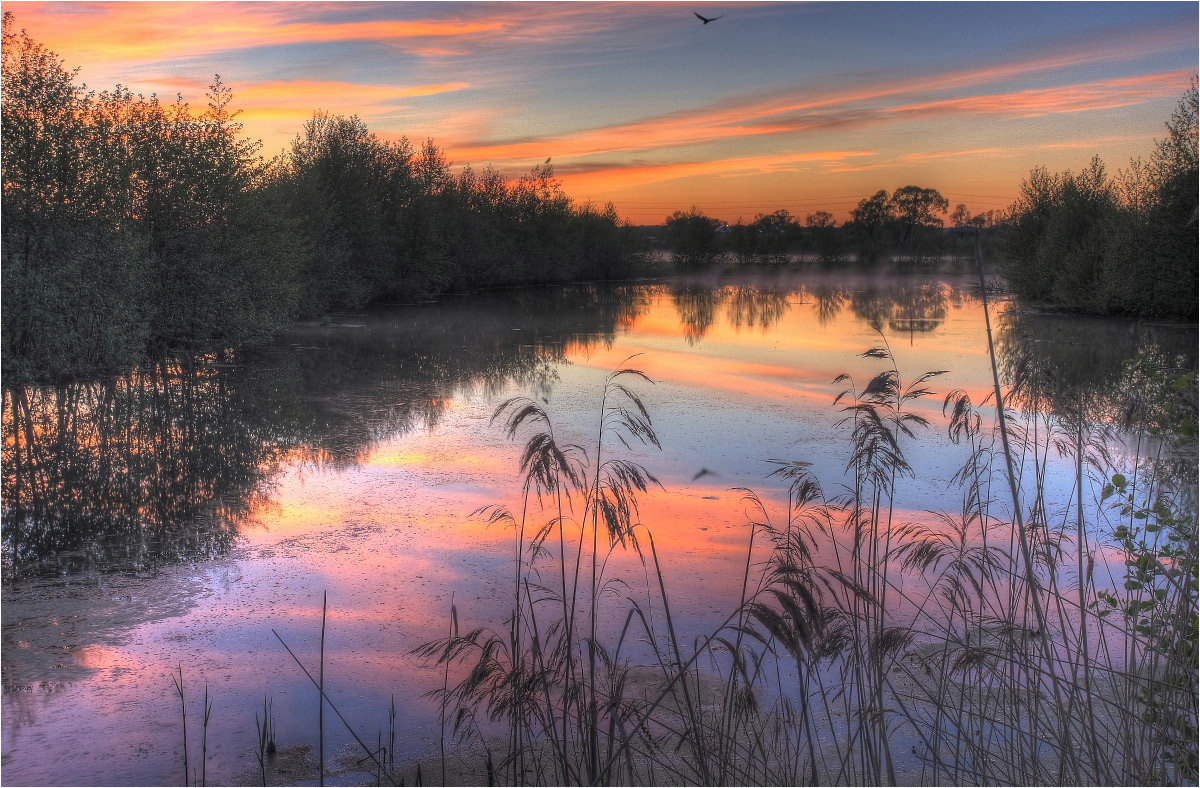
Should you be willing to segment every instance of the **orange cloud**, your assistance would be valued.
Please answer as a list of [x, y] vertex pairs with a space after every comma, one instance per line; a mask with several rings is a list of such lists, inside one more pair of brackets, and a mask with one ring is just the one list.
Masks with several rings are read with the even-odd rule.
[[887, 114], [926, 115], [946, 113], [963, 113], [1017, 117], [1029, 117], [1117, 108], [1141, 103], [1178, 90], [1190, 80], [1191, 72], [1186, 70], [1166, 72], [1037, 89], [956, 98], [897, 106], [886, 109]]
[[[342, 81], [296, 80], [276, 80], [274, 81], [231, 85], [236, 104], [248, 107], [250, 111], [273, 107], [303, 107], [307, 115], [319, 107], [328, 105], [331, 99], [336, 106], [370, 108], [405, 98], [422, 97], [465, 90], [471, 87], [469, 83], [460, 81], [444, 83], [413, 85], [387, 85], [354, 83]], [[187, 95], [203, 94], [208, 85], [195, 81], [172, 79], [164, 79], [159, 85]]]
[[968, 158], [977, 161], [993, 161], [1000, 159], [1028, 158], [1031, 153], [1050, 151], [1064, 151], [1077, 150], [1094, 151], [1100, 146], [1142, 144], [1148, 148], [1154, 136], [1149, 134], [1133, 136], [1113, 136], [1053, 143], [1034, 143], [1001, 147], [991, 147], [907, 153], [893, 157], [881, 158], [865, 164], [848, 161], [835, 162], [830, 165], [830, 172], [845, 173], [894, 168], [898, 165], [902, 166], [917, 165], [949, 159]]
[[586, 164], [579, 166], [577, 172], [568, 171], [557, 176], [568, 192], [601, 191], [607, 186], [613, 188], [633, 186], [704, 175], [724, 176], [738, 174], [792, 171], [800, 169], [798, 165], [840, 163], [853, 158], [873, 155], [872, 151], [847, 150], [843, 151], [814, 151], [801, 153], [744, 157], [662, 164], [617, 166], [589, 169]]
[[[1185, 88], [1191, 73], [1183, 70], [1066, 85], [1049, 88], [985, 94], [887, 106], [858, 106], [868, 100], [994, 80], [1015, 70], [1041, 69], [1062, 59], [960, 72], [925, 80], [902, 80], [888, 86], [862, 91], [852, 90], [800, 102], [783, 100], [732, 102], [621, 124], [510, 142], [451, 144], [447, 150], [455, 160], [497, 163], [535, 160], [548, 153], [565, 158], [647, 150], [660, 150], [756, 136], [776, 136], [833, 129], [846, 129], [905, 119], [949, 114], [1002, 115], [1026, 117], [1122, 107], [1142, 103]], [[742, 169], [741, 159], [727, 159], [723, 162], [687, 162], [616, 168], [610, 165], [593, 170], [578, 166], [595, 182], [613, 180], [619, 173], [625, 185]], [[786, 155], [840, 161], [852, 156], [868, 155], [862, 151], [818, 152]]]
[[[4, 4], [18, 16], [17, 23], [71, 57], [90, 64], [126, 60], [175, 59], [218, 51], [299, 43], [369, 40], [397, 42], [410, 39], [449, 38], [498, 32], [505, 24], [499, 20], [385, 20], [358, 22], [293, 22], [297, 7], [282, 3], [175, 3], [171, 2], [62, 4], [13, 2]], [[321, 5], [311, 5], [306, 8], [319, 12]]]
[[[1141, 25], [1116, 33], [1105, 29], [1015, 53], [993, 54], [1006, 61], [977, 63], [912, 76], [913, 63], [900, 64], [895, 78], [813, 77], [649, 116], [615, 115], [607, 125], [557, 120], [551, 132], [544, 117], [519, 104], [526, 90], [513, 81], [515, 72], [525, 78], [576, 45], [590, 53], [605, 34], [625, 35], [632, 29], [681, 12], [675, 4], [487, 4], [456, 6], [367, 5], [350, 7], [319, 3], [4, 3], [23, 28], [73, 64], [82, 63], [89, 84], [105, 84], [119, 75], [141, 91], [182, 84], [162, 76], [172, 70], [208, 71], [194, 64], [218, 60], [235, 96], [247, 137], [263, 139], [267, 153], [292, 137], [315, 109], [360, 116], [380, 137], [434, 138], [454, 164], [493, 165], [510, 176], [551, 155], [569, 195], [614, 202], [624, 215], [647, 222], [686, 204], [737, 205], [728, 211], [845, 209], [874, 187], [872, 172], [906, 167], [917, 178], [927, 172], [948, 182], [966, 182], [949, 168], [923, 167], [955, 156], [976, 156], [971, 192], [1008, 190], [1022, 174], [1012, 163], [1016, 152], [1074, 144], [1046, 133], [1044, 140], [974, 141], [971, 152], [934, 150], [936, 136], [924, 145], [882, 136], [865, 143], [847, 136], [872, 126], [958, 118], [1025, 118], [1136, 106], [1183, 90], [1191, 72], [1177, 71], [1025, 89], [1014, 81], [1036, 74], [1041, 85], [1058, 80], [1056, 70], [1137, 63], [1139, 58], [1194, 47], [1194, 31], [1174, 22]], [[322, 43], [329, 52], [340, 42], [371, 42], [413, 59], [432, 59], [437, 78], [410, 77], [416, 85], [352, 84], [341, 72], [327, 80], [247, 82], [225, 63], [252, 63], [257, 70], [295, 55], [271, 51], [286, 45]], [[203, 87], [188, 81], [185, 99], [202, 106]], [[472, 87], [470, 99], [419, 100]], [[1009, 198], [995, 195], [987, 208], [1006, 204]], [[819, 185], [795, 175], [820, 174]], [[333, 59], [349, 73], [353, 61]], [[1108, 158], [1119, 151], [1091, 148]], [[419, 18], [365, 20], [367, 16]], [[1124, 143], [1118, 155], [1137, 152]]]

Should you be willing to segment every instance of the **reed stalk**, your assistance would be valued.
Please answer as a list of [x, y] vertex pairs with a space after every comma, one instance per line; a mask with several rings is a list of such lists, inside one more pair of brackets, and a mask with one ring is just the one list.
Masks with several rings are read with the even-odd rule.
[[325, 769], [324, 748], [324, 734], [323, 717], [325, 702], [324, 677], [324, 653], [327, 606], [327, 592], [323, 592], [322, 615], [321, 624], [319, 654], [318, 705], [319, 779], [319, 785], [324, 786]]
[[[847, 493], [829, 500], [805, 462], [776, 462], [776, 473], [789, 481], [784, 517], [777, 526], [754, 492], [742, 491], [755, 510], [737, 604], [717, 630], [689, 642], [680, 634], [653, 535], [637, 518], [637, 497], [656, 481], [644, 468], [615, 454], [613, 442], [659, 446], [646, 409], [622, 379], [644, 375], [624, 368], [606, 378], [592, 455], [558, 441], [545, 408], [529, 400], [510, 400], [496, 409], [510, 436], [532, 424], [521, 462], [525, 478], [520, 519], [496, 508], [489, 517], [514, 527], [513, 610], [504, 637], [480, 629], [459, 633], [455, 614], [448, 637], [416, 650], [444, 667], [440, 697], [444, 732], [449, 707], [458, 707], [455, 734], [482, 738], [476, 716], [506, 721], [508, 749], [487, 779], [504, 773], [512, 783], [612, 784], [645, 782], [897, 784], [900, 734], [913, 743], [907, 763], [929, 784], [1169, 782], [1193, 768], [1174, 740], [1195, 721], [1195, 679], [1183, 675], [1162, 643], [1195, 613], [1195, 513], [1154, 507], [1156, 491], [1138, 499], [1118, 475], [1108, 487], [1124, 498], [1125, 534], [1148, 517], [1179, 535], [1169, 564], [1140, 558], [1161, 541], [1126, 542], [1127, 568], [1141, 566], [1152, 579], [1120, 600], [1096, 578], [1094, 530], [1105, 515], [1085, 514], [1089, 470], [1109, 467], [1101, 441], [1090, 432], [1082, 400], [1074, 413], [1052, 413], [1033, 396], [1022, 411], [1012, 409], [1019, 385], [1003, 392], [987, 317], [994, 422], [990, 431], [966, 394], [952, 391], [943, 402], [950, 440], [968, 453], [952, 481], [964, 489], [959, 513], [932, 513], [930, 522], [902, 522], [896, 504], [902, 481], [914, 475], [903, 450], [930, 423], [911, 408], [941, 371], [928, 372], [905, 384], [885, 338], [864, 354], [889, 366], [859, 390], [853, 383], [837, 397], [851, 444]], [[645, 588], [613, 607], [608, 560], [625, 547], [644, 565]], [[662, 685], [644, 698], [630, 693], [629, 643], [643, 644]], [[1074, 479], [1068, 499], [1054, 503], [1047, 477], [1053, 451], [1071, 457]], [[723, 689], [711, 703], [701, 698], [701, 660]], [[552, 517], [540, 527], [529, 522], [531, 499], [549, 501]], [[625, 620], [616, 642], [601, 641], [602, 621]], [[1143, 606], [1155, 618], [1118, 620], [1117, 612]], [[1012, 508], [1000, 515], [992, 489], [1006, 487]], [[458, 685], [448, 681], [451, 661], [470, 668]], [[538, 583], [543, 560], [552, 561], [550, 586]], [[1104, 581], [1117, 589], [1130, 575]], [[577, 518], [570, 502], [584, 500]]]
[[186, 705], [184, 693], [184, 683], [181, 665], [177, 665], [177, 676], [173, 676], [172, 679], [181, 703], [183, 747], [184, 786], [188, 785], [189, 766], [187, 736], [186, 709]]

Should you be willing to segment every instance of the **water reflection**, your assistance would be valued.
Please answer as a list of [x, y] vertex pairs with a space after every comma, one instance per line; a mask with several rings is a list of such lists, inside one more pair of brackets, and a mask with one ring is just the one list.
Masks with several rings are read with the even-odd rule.
[[[757, 328], [766, 331], [779, 322], [788, 309], [790, 294], [787, 290], [771, 286], [762, 286], [744, 285], [731, 288], [728, 300], [727, 315], [728, 322], [736, 329], [747, 328]], [[795, 294], [801, 295], [802, 290]]]
[[836, 318], [843, 308], [849, 297], [850, 291], [840, 287], [829, 285], [819, 285], [810, 289], [810, 293], [816, 304], [818, 321], [822, 325], [826, 325]]
[[682, 327], [684, 336], [690, 345], [703, 338], [715, 321], [722, 298], [721, 291], [711, 286], [692, 284], [680, 284], [671, 288], [670, 293]]
[[359, 463], [381, 439], [418, 427], [431, 428], [440, 422], [448, 400], [465, 389], [494, 393], [514, 381], [547, 389], [567, 348], [612, 342], [615, 330], [635, 319], [645, 299], [634, 287], [584, 287], [521, 291], [357, 316], [331, 324], [296, 327], [279, 345], [239, 359], [212, 356], [162, 362], [107, 382], [3, 391], [3, 555], [5, 579], [36, 573], [56, 574], [118, 570], [152, 575], [161, 565], [217, 557], [230, 549], [239, 519], [256, 500], [281, 457], [334, 467]]
[[[272, 691], [279, 720], [304, 720], [314, 704], [270, 633], [273, 627], [314, 654], [324, 591], [336, 611], [328, 660], [344, 691], [358, 694], [345, 708], [364, 731], [376, 724], [391, 692], [405, 700], [410, 750], [436, 744], [438, 708], [419, 699], [440, 681], [410, 656], [412, 647], [439, 634], [452, 598], [465, 623], [503, 623], [511, 533], [467, 517], [480, 505], [521, 503], [514, 467], [521, 449], [486, 424], [496, 397], [516, 392], [545, 397], [565, 440], [591, 435], [596, 383], [631, 354], [657, 385], [644, 391], [665, 447], [652, 469], [667, 488], [646, 496], [641, 513], [657, 542], [668, 589], [688, 589], [676, 619], [689, 634], [709, 631], [739, 596], [747, 533], [745, 508], [730, 487], [750, 486], [770, 497], [767, 457], [810, 461], [828, 490], [840, 483], [848, 449], [829, 382], [842, 371], [868, 381], [879, 361], [858, 357], [876, 339], [866, 323], [877, 319], [886, 335], [913, 339], [897, 352], [905, 378], [929, 368], [952, 369], [939, 383], [986, 395], [992, 389], [980, 306], [969, 281], [765, 276], [757, 280], [697, 280], [633, 286], [516, 290], [354, 315], [298, 327], [274, 346], [239, 358], [207, 358], [149, 368], [108, 384], [7, 392], [3, 404], [4, 557], [8, 576], [102, 568], [142, 569], [228, 551], [240, 526], [248, 537], [233, 559], [162, 571], [150, 580], [111, 574], [69, 586], [59, 579], [6, 584], [4, 643], [5, 687], [35, 687], [48, 679], [71, 682], [71, 694], [5, 693], [5, 768], [12, 777], [71, 784], [99, 772], [129, 784], [160, 784], [167, 777], [178, 730], [161, 724], [161, 710], [176, 702], [167, 673], [177, 667], [213, 683], [223, 752], [239, 752], [253, 737], [254, 700]], [[1053, 371], [1061, 385], [1107, 386], [1098, 369], [1137, 351], [1097, 332], [1088, 350], [1110, 352], [1112, 362], [1059, 363], [1058, 324], [1014, 313], [1001, 319], [1001, 360], [1011, 376], [1020, 365]], [[930, 507], [946, 508], [947, 480], [962, 462], [938, 425], [903, 446], [919, 472], [896, 500], [898, 521], [920, 522]], [[135, 716], [153, 759], [131, 757], [128, 710], [140, 702], [148, 713]], [[614, 557], [622, 578], [634, 589], [645, 568], [631, 556]], [[940, 396], [916, 404], [937, 423]], [[312, 725], [296, 725], [290, 735], [311, 742]]]
[[[56, 574], [115, 569], [153, 574], [160, 565], [221, 555], [230, 549], [240, 517], [269, 491], [263, 487], [283, 459], [342, 469], [362, 462], [381, 441], [413, 429], [438, 427], [452, 398], [470, 391], [492, 396], [513, 384], [548, 397], [568, 350], [612, 345], [618, 332], [633, 325], [659, 294], [668, 295], [678, 320], [677, 333], [694, 345], [722, 320], [735, 331], [773, 329], [800, 303], [811, 304], [818, 322], [827, 326], [848, 308], [855, 317], [911, 339], [941, 327], [950, 311], [977, 304], [968, 284], [936, 280], [792, 279], [779, 277], [753, 281], [689, 280], [665, 286], [601, 286], [516, 290], [369, 313], [295, 328], [278, 345], [235, 359], [215, 356], [161, 363], [111, 381], [54, 388], [6, 390], [3, 397], [3, 557], [5, 578], [40, 572]], [[1115, 412], [1123, 362], [1152, 347], [1177, 366], [1195, 368], [1195, 331], [1072, 317], [1050, 317], [1011, 310], [997, 318], [997, 348], [1005, 380], [1021, 382], [1020, 391], [1060, 409], [1075, 405], [1085, 391]]]
[[961, 303], [962, 291], [937, 282], [903, 283], [894, 287], [857, 290], [849, 294], [850, 307], [856, 315], [866, 321], [888, 326], [895, 333], [912, 335], [916, 333], [933, 331], [943, 324], [947, 315], [947, 308], [952, 292], [957, 303]]
[[[215, 365], [192, 362], [155, 365], [112, 382], [4, 392], [3, 408], [3, 539], [6, 576], [51, 554], [57, 558], [51, 570], [64, 573], [117, 566], [141, 573], [153, 573], [161, 563], [213, 556], [228, 549], [234, 531], [232, 522], [243, 510], [274, 450], [262, 439], [253, 414], [247, 413], [244, 401], [230, 395], [227, 377]], [[188, 529], [177, 528], [180, 522], [193, 523]]]
[[811, 301], [816, 304], [818, 320], [823, 326], [833, 321], [848, 303], [854, 315], [866, 322], [886, 325], [895, 333], [932, 332], [944, 323], [949, 306], [961, 307], [966, 289], [942, 281], [849, 279], [841, 280], [823, 278], [814, 283], [782, 283], [768, 281], [749, 284], [723, 285], [719, 283], [687, 281], [673, 285], [670, 293], [687, 339], [692, 344], [703, 338], [716, 321], [721, 307], [725, 306], [727, 323], [735, 329], [770, 329], [784, 317], [792, 301]]
[[1196, 326], [1157, 325], [1136, 321], [1034, 313], [1009, 309], [996, 321], [996, 343], [999, 366], [1004, 379], [1013, 385], [1015, 399], [1027, 408], [1057, 412], [1076, 412], [1081, 405], [1092, 418], [1115, 424], [1124, 422], [1132, 403], [1128, 365], [1140, 356], [1146, 356], [1155, 367], [1166, 370], [1195, 370], [1197, 365]]

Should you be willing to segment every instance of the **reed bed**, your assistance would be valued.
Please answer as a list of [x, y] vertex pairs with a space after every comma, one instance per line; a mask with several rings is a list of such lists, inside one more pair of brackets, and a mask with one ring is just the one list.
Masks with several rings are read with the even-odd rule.
[[[488, 784], [1195, 784], [1197, 772], [1197, 556], [1195, 477], [1165, 473], [1171, 441], [1142, 439], [1119, 471], [1107, 449], [1118, 421], [1097, 416], [1080, 397], [1076, 408], [1048, 405], [1033, 374], [1022, 375], [978, 404], [961, 391], [943, 396], [945, 430], [970, 456], [952, 480], [962, 489], [961, 509], [916, 523], [898, 520], [896, 494], [913, 472], [904, 450], [933, 426], [911, 406], [932, 395], [939, 370], [904, 381], [881, 331], [879, 345], [863, 353], [882, 369], [862, 386], [842, 375], [836, 400], [850, 447], [844, 492], [830, 497], [806, 462], [775, 461], [774, 474], [787, 482], [786, 500], [774, 505], [743, 489], [755, 517], [748, 524], [741, 598], [718, 628], [700, 637], [678, 631], [651, 530], [639, 519], [638, 498], [659, 482], [627, 453], [632, 446], [660, 446], [650, 416], [636, 390], [650, 379], [628, 366], [606, 378], [593, 444], [562, 443], [544, 406], [522, 397], [501, 404], [493, 416], [511, 438], [523, 437], [521, 508], [490, 507], [478, 514], [512, 529], [511, 612], [501, 628], [461, 630], [453, 611], [447, 636], [417, 651], [446, 670], [437, 696], [450, 734], [483, 744]], [[1194, 407], [1182, 417], [1162, 392], [1194, 390], [1195, 377], [1148, 374], [1142, 366], [1140, 411], [1127, 410], [1124, 427], [1169, 427], [1195, 443]], [[646, 588], [628, 588], [610, 572], [610, 559], [623, 550], [645, 565]], [[1046, 477], [1051, 458], [1068, 458], [1076, 471], [1067, 500], [1056, 500]]]
[[[632, 366], [615, 370], [605, 381], [591, 444], [564, 443], [545, 405], [526, 397], [507, 400], [492, 415], [511, 439], [522, 439], [520, 508], [487, 507], [476, 514], [512, 530], [511, 608], [501, 627], [462, 629], [452, 600], [445, 636], [415, 650], [441, 669], [442, 686], [430, 693], [439, 704], [443, 739], [435, 763], [396, 766], [396, 699], [372, 748], [353, 730], [324, 689], [324, 622], [317, 676], [279, 639], [319, 692], [319, 781], [325, 782], [324, 706], [352, 733], [379, 785], [477, 779], [491, 785], [817, 785], [1176, 785], [1197, 783], [1197, 585], [1196, 378], [1147, 355], [1130, 364], [1128, 392], [1099, 401], [1063, 393], [1037, 364], [1016, 364], [1004, 390], [988, 330], [995, 389], [978, 404], [962, 391], [935, 395], [936, 369], [905, 381], [884, 336], [862, 354], [880, 367], [864, 384], [840, 375], [835, 403], [849, 448], [842, 491], [829, 496], [806, 461], [771, 460], [787, 492], [777, 503], [741, 488], [749, 512], [740, 597], [717, 628], [700, 636], [680, 631], [652, 531], [640, 518], [638, 498], [660, 483], [632, 454], [662, 447], [637, 388], [653, 382]], [[914, 404], [941, 395], [946, 435], [967, 457], [950, 482], [962, 492], [959, 509], [906, 522], [895, 502], [914, 472], [904, 453], [933, 426]], [[265, 698], [256, 751], [263, 785], [275, 750], [272, 710]], [[200, 769], [191, 766], [191, 782], [204, 784], [209, 700], [205, 690]], [[643, 568], [644, 587], [636, 588], [613, 566], [631, 557]], [[189, 771], [182, 669], [175, 680], [183, 717], [185, 784]], [[447, 764], [461, 761], [463, 742], [481, 763], [470, 775]], [[1065, 459], [1074, 470], [1068, 486], [1050, 477]]]

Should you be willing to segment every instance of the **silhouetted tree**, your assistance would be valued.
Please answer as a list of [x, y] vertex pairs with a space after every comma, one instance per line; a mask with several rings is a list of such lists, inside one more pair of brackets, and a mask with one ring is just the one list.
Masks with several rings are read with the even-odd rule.
[[3, 373], [5, 382], [70, 380], [123, 370], [172, 353], [233, 348], [267, 338], [290, 318], [391, 300], [410, 300], [454, 288], [629, 275], [641, 263], [639, 240], [611, 206], [573, 205], [546, 164], [513, 182], [492, 171], [451, 176], [450, 164], [432, 139], [416, 148], [406, 140], [379, 140], [360, 119], [316, 112], [285, 154], [266, 164], [258, 157], [259, 144], [243, 138], [231, 89], [217, 76], [210, 87], [206, 109], [196, 113], [180, 97], [168, 104], [120, 86], [98, 94], [78, 85], [59, 57], [17, 30], [8, 12], [3, 23], [2, 169], [3, 173]]
[[908, 185], [897, 189], [892, 195], [889, 201], [890, 212], [897, 223], [900, 247], [906, 264], [911, 266], [928, 265], [932, 258], [935, 262], [938, 249], [938, 229], [944, 225], [939, 215], [948, 211], [948, 202], [937, 190]]
[[836, 222], [831, 213], [824, 211], [818, 211], [807, 216], [805, 222], [810, 248], [816, 254], [819, 265], [823, 268], [832, 268], [840, 264], [843, 260], [839, 234]]
[[289, 243], [272, 215], [260, 213], [248, 195], [258, 171], [257, 145], [241, 140], [230, 89], [217, 77], [210, 89], [208, 109], [197, 116], [179, 99], [168, 106], [120, 87], [98, 94], [75, 84], [59, 57], [17, 30], [11, 13], [3, 18], [2, 151], [4, 221], [0, 246], [6, 302], [3, 317], [3, 364], [6, 383], [32, 379], [60, 381], [118, 371], [156, 353], [178, 348], [235, 346], [267, 335], [289, 316]]
[[1179, 315], [1196, 318], [1198, 304], [1197, 271], [1200, 266], [1198, 235], [1198, 183], [1200, 179], [1200, 146], [1198, 142], [1198, 82], [1195, 78], [1166, 125], [1167, 136], [1157, 142], [1150, 162], [1155, 194], [1147, 216], [1147, 235], [1151, 239], [1149, 252], [1153, 274], [1145, 284], [1144, 304], [1139, 311], [1149, 314]]
[[756, 251], [763, 263], [779, 265], [787, 262], [789, 254], [798, 243], [800, 235], [799, 226], [788, 211], [782, 209], [768, 214], [758, 214], [750, 226], [756, 239]]
[[894, 219], [892, 212], [892, 203], [886, 190], [880, 190], [870, 197], [860, 201], [855, 209], [851, 211], [851, 220], [848, 229], [857, 246], [859, 264], [864, 266], [876, 264], [885, 253], [892, 248]]
[[721, 224], [718, 220], [708, 217], [693, 206], [688, 212], [677, 211], [666, 220], [666, 228], [670, 246], [676, 267], [687, 270], [696, 270], [709, 267], [715, 262], [719, 252], [717, 229]]
[[1052, 175], [1043, 168], [1036, 168], [1022, 184], [1020, 197], [1013, 206], [1005, 256], [1005, 273], [1014, 291], [1024, 298], [1048, 301], [1073, 310], [1150, 316], [1194, 318], [1197, 312], [1197, 182], [1196, 85], [1195, 80], [1167, 124], [1168, 136], [1157, 143], [1149, 168], [1137, 160], [1116, 179], [1108, 177], [1100, 158], [1094, 158], [1088, 170]]

